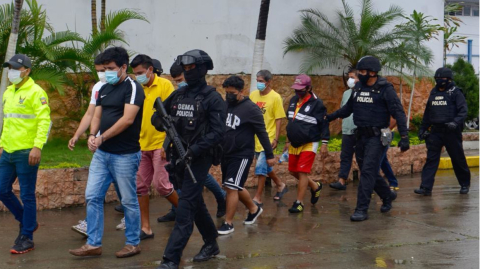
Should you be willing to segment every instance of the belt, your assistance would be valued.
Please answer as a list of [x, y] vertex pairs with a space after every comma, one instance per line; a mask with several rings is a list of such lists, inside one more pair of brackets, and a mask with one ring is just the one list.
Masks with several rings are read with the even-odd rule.
[[381, 132], [380, 131], [381, 128], [377, 127], [373, 127], [369, 126], [365, 127], [361, 127], [357, 126], [357, 128], [355, 131], [356, 135], [359, 136], [364, 136], [368, 137], [379, 136]]

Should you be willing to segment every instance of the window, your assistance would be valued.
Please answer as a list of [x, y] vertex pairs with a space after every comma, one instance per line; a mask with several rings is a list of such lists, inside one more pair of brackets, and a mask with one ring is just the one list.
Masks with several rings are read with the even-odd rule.
[[479, 14], [479, 7], [472, 7], [472, 16], [477, 16], [478, 18]]
[[472, 16], [470, 15], [471, 13], [471, 6], [464, 6], [463, 9], [464, 16]]
[[462, 16], [463, 14], [463, 8], [455, 12], [455, 15], [458, 16]]

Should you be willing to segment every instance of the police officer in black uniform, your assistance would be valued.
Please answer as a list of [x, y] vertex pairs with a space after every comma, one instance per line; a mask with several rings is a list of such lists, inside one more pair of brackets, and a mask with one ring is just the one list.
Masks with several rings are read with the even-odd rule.
[[422, 124], [419, 133], [419, 139], [426, 140], [427, 152], [427, 159], [422, 171], [422, 181], [419, 189], [414, 190], [415, 193], [427, 196], [431, 195], [436, 173], [439, 163], [442, 147], [445, 147], [451, 159], [454, 171], [458, 181], [461, 187], [460, 194], [467, 194], [469, 191], [471, 176], [466, 160], [462, 144], [462, 130], [464, 122], [467, 116], [467, 104], [461, 89], [457, 88], [452, 80], [453, 78], [453, 73], [451, 69], [442, 67], [436, 71], [435, 76], [436, 85], [431, 92], [424, 112]]
[[[178, 56], [177, 63], [183, 67], [185, 79], [188, 85], [180, 88], [169, 96], [164, 102], [164, 107], [173, 120], [177, 131], [182, 139], [185, 147], [187, 149], [186, 156], [176, 156], [172, 150], [171, 163], [178, 163], [177, 159], [191, 160], [190, 165], [197, 183], [195, 183], [185, 169], [176, 169], [177, 177], [183, 178], [180, 189], [182, 194], [179, 200], [175, 225], [167, 244], [163, 257], [162, 265], [158, 268], [167, 269], [178, 268], [183, 251], [192, 233], [194, 222], [197, 227], [205, 243], [198, 254], [194, 257], [193, 262], [208, 260], [220, 252], [216, 240], [217, 236], [217, 230], [203, 200], [202, 193], [207, 175], [214, 160], [214, 150], [218, 144], [222, 142], [225, 134], [226, 108], [226, 103], [215, 89], [207, 84], [205, 78], [207, 71], [213, 69], [213, 62], [209, 55], [203, 51], [195, 49]], [[152, 118], [152, 123], [158, 128], [156, 119], [156, 112]]]
[[402, 106], [392, 84], [377, 74], [381, 69], [381, 65], [378, 59], [372, 56], [365, 56], [359, 60], [356, 67], [357, 69], [359, 81], [354, 88], [351, 96], [347, 103], [342, 108], [327, 116], [327, 120], [331, 121], [337, 118], [347, 118], [352, 112], [354, 123], [357, 127], [357, 137], [356, 154], [361, 172], [361, 176], [358, 189], [357, 204], [354, 214], [350, 216], [351, 221], [362, 221], [368, 218], [367, 213], [372, 193], [374, 189], [383, 201], [381, 208], [382, 213], [390, 211], [392, 207], [392, 202], [396, 197], [396, 193], [391, 191], [385, 180], [380, 176], [379, 171], [381, 159], [387, 149], [386, 145], [382, 144], [381, 137], [381, 129], [389, 127], [391, 115], [396, 119], [401, 137], [399, 146], [403, 152], [409, 149], [408, 131], [406, 125], [406, 117]]

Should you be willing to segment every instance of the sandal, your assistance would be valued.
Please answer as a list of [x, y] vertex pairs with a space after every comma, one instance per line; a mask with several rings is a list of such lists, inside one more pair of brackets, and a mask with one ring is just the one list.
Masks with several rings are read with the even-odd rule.
[[273, 199], [277, 201], [282, 199], [283, 195], [288, 192], [288, 188], [285, 184], [285, 186], [281, 192], [277, 192], [273, 198]]

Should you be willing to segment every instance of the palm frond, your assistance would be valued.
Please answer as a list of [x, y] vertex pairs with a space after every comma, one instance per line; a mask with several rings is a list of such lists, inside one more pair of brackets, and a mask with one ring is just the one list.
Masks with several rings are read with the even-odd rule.
[[105, 32], [115, 32], [120, 25], [125, 22], [131, 20], [139, 20], [147, 22], [149, 22], [146, 17], [142, 14], [133, 10], [127, 9], [124, 9], [112, 12], [111, 12], [106, 16], [105, 25]]
[[43, 82], [48, 85], [50, 90], [57, 90], [62, 96], [64, 93], [64, 89], [65, 91], [64, 85], [66, 80], [65, 75], [65, 74], [54, 69], [50, 68], [42, 67], [44, 68], [37, 68], [33, 69], [34, 71], [31, 76], [35, 81]]

